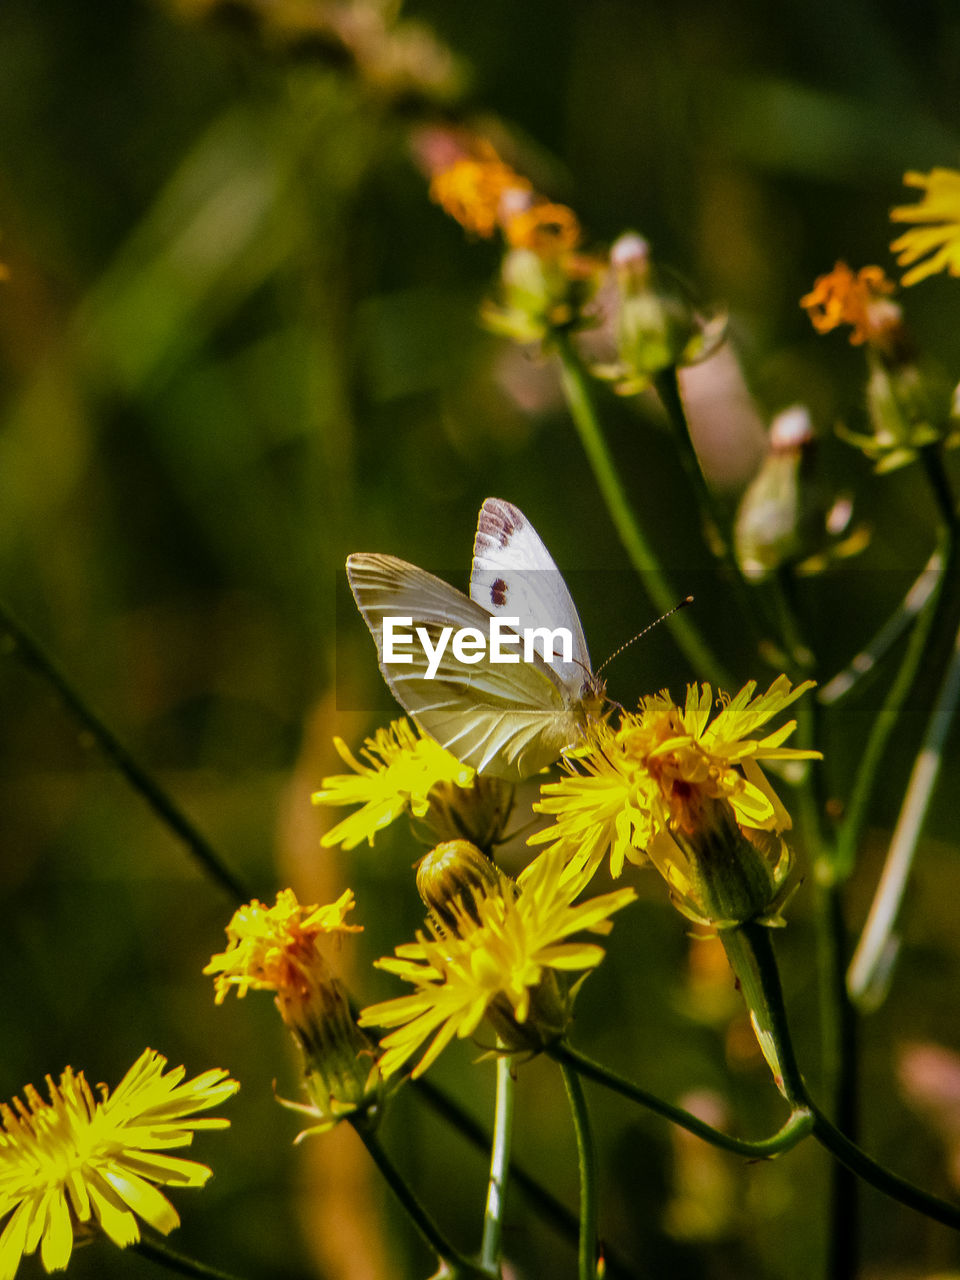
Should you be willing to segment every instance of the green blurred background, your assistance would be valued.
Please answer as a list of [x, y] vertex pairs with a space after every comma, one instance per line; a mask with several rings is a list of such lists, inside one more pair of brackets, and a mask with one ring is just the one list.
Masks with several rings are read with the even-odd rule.
[[[350, 978], [365, 1000], [397, 990], [367, 963], [411, 935], [421, 915], [409, 868], [418, 850], [400, 827], [350, 856], [318, 848], [324, 822], [308, 797], [338, 764], [330, 736], [359, 740], [395, 713], [360, 620], [337, 608], [337, 573], [351, 550], [390, 551], [466, 583], [476, 510], [489, 493], [522, 506], [569, 577], [597, 661], [650, 620], [652, 607], [626, 561], [561, 403], [551, 365], [481, 332], [475, 317], [498, 260], [430, 203], [409, 151], [410, 129], [434, 112], [420, 94], [371, 84], [318, 33], [279, 29], [325, 6], [230, 6], [6, 1], [0, 10], [0, 256], [11, 276], [0, 288], [0, 593], [58, 657], [70, 677], [262, 898], [291, 882], [303, 901], [329, 900], [352, 884], [366, 928]], [[808, 634], [831, 675], [882, 620], [933, 547], [933, 511], [915, 468], [877, 481], [862, 458], [828, 436], [835, 418], [857, 425], [864, 366], [841, 338], [817, 339], [796, 300], [838, 258], [891, 265], [887, 208], [903, 199], [902, 171], [957, 162], [960, 11], [950, 3], [734, 3], [433, 4], [407, 6], [458, 59], [451, 114], [496, 116], [541, 189], [575, 206], [593, 242], [638, 228], [703, 297], [729, 307], [731, 336], [763, 417], [803, 399], [825, 436], [819, 457], [829, 486], [851, 490], [874, 538], [860, 559], [804, 587]], [[271, 1095], [297, 1096], [295, 1060], [267, 995], [216, 1007], [203, 968], [234, 905], [88, 744], [43, 684], [8, 655], [0, 666], [0, 893], [0, 1098], [69, 1064], [113, 1086], [147, 1043], [193, 1072], [224, 1065], [243, 1082], [227, 1130], [195, 1145], [217, 1174], [202, 1195], [173, 1193], [185, 1222], [171, 1244], [244, 1277], [421, 1278], [432, 1265], [346, 1132], [291, 1147], [299, 1123]], [[662, 1123], [592, 1092], [603, 1159], [602, 1230], [643, 1276], [795, 1278], [821, 1274], [828, 1159], [807, 1145], [774, 1164], [750, 1165], [682, 1140]], [[696, 1089], [747, 1136], [769, 1132], [783, 1116], [725, 974], [696, 954], [660, 883], [638, 876], [641, 902], [617, 921], [607, 960], [582, 993], [575, 1037], [588, 1050], [674, 1100]], [[959, 1051], [955, 748], [928, 827], [905, 920], [906, 949], [888, 1002], [863, 1025], [864, 1145], [945, 1196], [960, 1188], [960, 1060], [916, 1045]], [[604, 420], [627, 487], [681, 594], [695, 591], [699, 622], [739, 679], [768, 679], [703, 548], [683, 473], [650, 405], [602, 397]], [[386, 1123], [385, 1139], [454, 1237], [468, 1250], [480, 1240], [484, 1161], [405, 1093]], [[864, 1192], [865, 1276], [932, 1278], [960, 1267], [954, 1234]], [[573, 1140], [556, 1069], [537, 1061], [521, 1072], [517, 1154], [572, 1205], [577, 1201]], [[782, 941], [788, 1000], [811, 1081], [819, 1080], [810, 880], [795, 899]], [[921, 727], [913, 715], [896, 738], [849, 906], [851, 925], [861, 923]], [[934, 279], [907, 297], [909, 320], [925, 350], [960, 374], [960, 284]], [[663, 629], [618, 661], [610, 685], [621, 702], [695, 678]], [[505, 1239], [520, 1276], [572, 1275], [575, 1254], [512, 1196]], [[842, 796], [881, 684], [875, 682], [830, 727], [829, 788]], [[493, 1068], [459, 1045], [442, 1058], [435, 1076], [488, 1124]], [[150, 1262], [100, 1244], [77, 1252], [71, 1271], [87, 1278], [159, 1274]]]

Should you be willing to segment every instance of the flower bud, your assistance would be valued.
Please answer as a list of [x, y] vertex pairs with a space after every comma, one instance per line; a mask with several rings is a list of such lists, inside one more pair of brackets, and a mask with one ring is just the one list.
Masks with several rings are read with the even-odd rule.
[[417, 888], [424, 903], [434, 917], [453, 933], [458, 933], [458, 922], [466, 915], [475, 924], [479, 923], [478, 899], [493, 893], [506, 892], [516, 896], [514, 883], [496, 867], [492, 860], [467, 840], [456, 839], [443, 842], [421, 859], [417, 869]]
[[689, 830], [678, 824], [657, 835], [645, 851], [670, 887], [674, 905], [689, 918], [713, 929], [726, 931], [755, 920], [765, 923], [781, 923], [778, 913], [786, 898], [785, 889], [792, 863], [790, 849], [777, 831], [756, 831], [742, 828], [735, 820], [733, 810], [726, 800], [701, 796], [696, 826]]
[[502, 836], [512, 808], [514, 788], [509, 782], [476, 774], [468, 788], [453, 782], [439, 782], [428, 793], [429, 807], [424, 815], [413, 818], [414, 831], [431, 844], [458, 840], [470, 842], [488, 855]]
[[742, 497], [734, 528], [734, 542], [738, 561], [745, 574], [759, 581], [786, 564], [801, 564], [806, 571], [824, 568], [832, 560], [853, 555], [865, 546], [869, 535], [864, 527], [849, 528], [853, 513], [849, 499], [829, 492], [818, 477], [816, 462], [816, 441], [807, 407], [798, 405], [786, 409], [773, 420], [768, 437], [768, 455]]
[[645, 389], [661, 371], [701, 358], [710, 351], [722, 335], [723, 325], [706, 321], [695, 309], [685, 289], [652, 263], [649, 243], [637, 233], [629, 232], [621, 236], [611, 247], [609, 261], [617, 295], [617, 306], [615, 319], [617, 358], [616, 363], [594, 367], [595, 376], [613, 380], [620, 394], [634, 394]]

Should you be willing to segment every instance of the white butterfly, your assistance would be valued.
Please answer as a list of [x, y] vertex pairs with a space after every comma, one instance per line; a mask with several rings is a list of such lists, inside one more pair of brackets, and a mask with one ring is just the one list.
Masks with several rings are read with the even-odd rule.
[[[354, 554], [347, 559], [347, 574], [356, 602], [376, 642], [381, 672], [396, 698], [430, 735], [462, 761], [487, 775], [515, 781], [538, 772], [579, 741], [588, 721], [601, 713], [605, 684], [593, 674], [583, 630], [567, 586], [541, 539], [519, 509], [507, 502], [490, 497], [481, 507], [475, 541], [469, 598], [446, 582], [407, 562], [388, 555]], [[444, 628], [475, 628], [487, 635], [492, 617], [520, 619], [515, 631], [566, 628], [572, 637], [571, 653], [546, 662], [543, 638], [533, 644], [529, 659], [515, 663], [493, 662], [487, 650], [475, 665], [466, 665], [447, 647], [432, 664], [422, 646], [410, 646], [411, 662], [384, 661], [384, 618], [411, 618], [410, 630], [422, 629], [435, 653]]]

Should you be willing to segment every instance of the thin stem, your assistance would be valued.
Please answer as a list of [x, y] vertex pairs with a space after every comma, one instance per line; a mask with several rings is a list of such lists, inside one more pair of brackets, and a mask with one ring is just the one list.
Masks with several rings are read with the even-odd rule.
[[[831, 1115], [838, 1128], [852, 1141], [856, 1141], [858, 1129], [858, 1042], [856, 1013], [848, 997], [845, 980], [847, 954], [846, 931], [843, 913], [843, 886], [828, 878], [816, 886], [816, 904], [822, 1057], [824, 1078], [832, 1100]], [[828, 1238], [828, 1280], [854, 1280], [859, 1272], [859, 1189], [856, 1177], [848, 1167], [838, 1161], [833, 1163], [830, 1176]]]
[[[576, 1242], [579, 1234], [579, 1217], [521, 1165], [512, 1159], [510, 1170], [511, 1183], [525, 1195], [536, 1212], [568, 1241]], [[458, 1102], [436, 1086], [426, 1075], [410, 1082], [439, 1115], [445, 1119], [475, 1148], [484, 1152], [491, 1148], [491, 1139], [485, 1130]], [[607, 1274], [612, 1280], [627, 1280], [635, 1274], [632, 1268], [617, 1250], [605, 1244], [605, 1259]]]
[[566, 1043], [560, 1043], [548, 1050], [552, 1057], [573, 1068], [582, 1075], [669, 1120], [710, 1144], [732, 1153], [750, 1158], [765, 1158], [781, 1154], [799, 1143], [812, 1129], [812, 1116], [805, 1107], [796, 1108], [779, 1131], [769, 1138], [753, 1141], [736, 1138], [713, 1127], [686, 1110], [669, 1103], [643, 1089], [604, 1066], [593, 1061]]
[[894, 930], [923, 826], [939, 775], [945, 742], [952, 725], [960, 692], [960, 636], [958, 632], [952, 656], [932, 710], [920, 752], [915, 761], [878, 886], [862, 933], [849, 968], [847, 983], [851, 998], [868, 1004], [883, 986], [895, 948]]
[[[630, 504], [601, 429], [589, 380], [568, 335], [560, 333], [555, 336], [555, 346], [560, 362], [562, 387], [575, 425], [605, 504], [632, 566], [641, 577], [655, 607], [660, 613], [665, 613], [676, 605], [680, 595], [668, 581], [656, 554], [643, 533]], [[667, 623], [684, 655], [700, 678], [712, 680], [718, 687], [733, 688], [734, 681], [722, 663], [706, 644], [686, 615], [686, 610], [671, 616]]]
[[502, 1223], [510, 1165], [515, 1091], [515, 1082], [512, 1057], [503, 1053], [497, 1060], [496, 1102], [490, 1167], [481, 1252], [481, 1266], [499, 1276], [502, 1245]]
[[768, 927], [751, 921], [737, 928], [722, 932], [720, 937], [750, 1012], [755, 1033], [779, 1089], [794, 1110], [809, 1107], [809, 1101], [805, 1085], [795, 1055], [788, 1029], [781, 985]]
[[251, 895], [245, 886], [191, 821], [84, 700], [69, 679], [40, 643], [4, 604], [0, 601], [0, 630], [8, 636], [12, 650], [24, 665], [37, 672], [56, 693], [66, 710], [93, 740], [107, 759], [141, 796], [165, 825], [181, 841], [204, 872], [239, 903], [248, 901]]
[[675, 365], [659, 372], [652, 381], [673, 428], [674, 437], [678, 445], [680, 460], [699, 507], [705, 541], [709, 549], [724, 567], [744, 625], [753, 627], [762, 602], [756, 591], [751, 590], [732, 551], [729, 537], [725, 530], [727, 522], [723, 511], [707, 481], [692, 439]]
[[367, 1124], [358, 1121], [352, 1125], [386, 1181], [426, 1243], [448, 1268], [452, 1276], [463, 1277], [467, 1280], [491, 1280], [490, 1273], [474, 1264], [458, 1252], [446, 1239], [391, 1160], [375, 1135]]
[[[826, 781], [824, 765], [807, 766], [799, 787], [798, 804], [800, 824], [809, 859], [816, 871], [815, 911], [820, 995], [821, 1059], [825, 1084], [832, 1098], [832, 1118], [851, 1141], [857, 1138], [857, 1091], [858, 1069], [856, 1015], [847, 994], [845, 979], [847, 947], [842, 905], [842, 887], [832, 875], [833, 852], [822, 825], [826, 807]], [[827, 1280], [854, 1280], [858, 1272], [859, 1238], [859, 1187], [855, 1175], [840, 1162], [833, 1162], [830, 1169]], [[775, 576], [774, 587], [784, 642], [801, 675], [817, 675], [816, 655], [806, 641], [800, 622], [793, 574], [785, 568]], [[797, 745], [806, 748], [816, 747], [821, 740], [823, 708], [815, 699], [803, 699], [798, 709]]]
[[762, 987], [760, 1007], [755, 1007], [745, 986], [744, 991], [755, 1027], [763, 1024], [776, 1042], [776, 1055], [785, 1070], [781, 1090], [797, 1099], [795, 1105], [804, 1107], [812, 1123], [813, 1136], [839, 1160], [860, 1177], [890, 1197], [941, 1223], [960, 1229], [960, 1208], [929, 1194], [878, 1164], [840, 1131], [811, 1099], [798, 1069], [788, 1028], [778, 971], [768, 929], [756, 924], [748, 924], [735, 931], [756, 951], [752, 967]]
[[237, 1276], [202, 1263], [170, 1248], [167, 1244], [157, 1238], [142, 1237], [138, 1242], [131, 1246], [133, 1250], [170, 1271], [182, 1275], [195, 1277], [199, 1280], [240, 1280]]
[[934, 678], [949, 667], [950, 651], [960, 618], [960, 586], [958, 568], [958, 533], [960, 529], [952, 487], [944, 467], [941, 446], [921, 450], [921, 459], [941, 516], [941, 526], [938, 551], [944, 565], [938, 589], [920, 615], [915, 626], [901, 666], [873, 725], [858, 769], [846, 819], [840, 829], [834, 870], [838, 878], [846, 878], [851, 872], [880, 762], [890, 736], [914, 681], [922, 658], [926, 667], [935, 673]]
[[920, 456], [928, 482], [938, 506], [942, 522], [946, 528], [955, 529], [957, 522], [957, 505], [952, 486], [944, 464], [943, 445], [939, 442], [922, 450]]
[[941, 552], [935, 551], [908, 590], [900, 604], [883, 624], [872, 639], [855, 655], [848, 664], [817, 691], [817, 701], [824, 706], [833, 706], [839, 702], [866, 676], [870, 673], [905, 632], [911, 627], [938, 585], [943, 566]]
[[875, 1161], [841, 1133], [823, 1113], [814, 1109], [814, 1136], [822, 1146], [862, 1179], [883, 1193], [929, 1218], [960, 1231], [960, 1207], [927, 1193]]
[[559, 1063], [568, 1095], [576, 1136], [580, 1177], [580, 1232], [578, 1254], [578, 1280], [597, 1280], [597, 1239], [598, 1219], [596, 1158], [586, 1102], [578, 1071], [561, 1059]]
[[944, 570], [939, 583], [917, 618], [898, 671], [874, 720], [858, 765], [845, 816], [838, 833], [832, 874], [839, 880], [845, 880], [851, 874], [873, 792], [880, 763], [923, 659], [937, 618], [950, 592], [946, 588], [947, 577], [957, 570], [952, 544], [944, 556]]

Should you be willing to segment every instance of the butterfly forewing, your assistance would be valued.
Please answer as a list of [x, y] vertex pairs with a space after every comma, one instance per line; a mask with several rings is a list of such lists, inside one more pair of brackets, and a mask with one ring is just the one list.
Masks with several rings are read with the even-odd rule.
[[388, 555], [360, 554], [348, 558], [347, 574], [356, 602], [376, 642], [381, 672], [398, 701], [435, 739], [461, 760], [488, 775], [510, 779], [524, 778], [555, 761], [563, 748], [577, 740], [580, 722], [578, 710], [554, 670], [538, 657], [531, 662], [493, 663], [487, 652], [477, 664], [466, 665], [453, 655], [449, 642], [432, 679], [427, 679], [428, 658], [418, 639], [402, 650], [412, 658], [411, 663], [384, 662], [383, 623], [386, 616], [411, 618], [407, 633], [423, 626], [434, 648], [443, 628], [473, 627], [488, 636], [491, 612], [440, 579], [411, 564]]
[[[559, 649], [551, 668], [574, 697], [590, 674], [590, 659], [580, 620], [569, 591], [549, 552], [531, 524], [517, 507], [500, 499], [488, 498], [481, 507], [475, 539], [470, 589], [471, 598], [485, 609], [500, 616], [518, 617], [520, 629], [544, 629], [549, 632], [565, 627], [572, 637], [571, 662], [560, 661]], [[543, 641], [537, 645], [537, 652], [544, 656]]]

